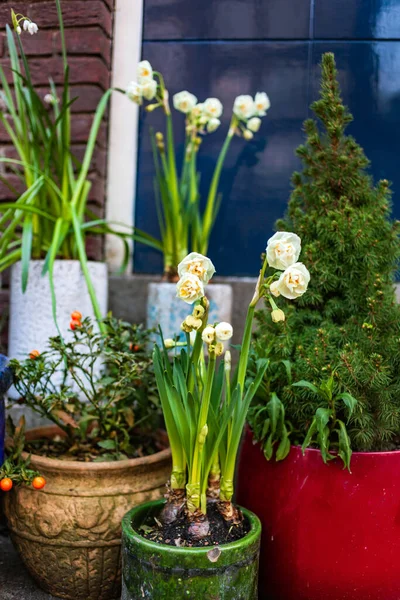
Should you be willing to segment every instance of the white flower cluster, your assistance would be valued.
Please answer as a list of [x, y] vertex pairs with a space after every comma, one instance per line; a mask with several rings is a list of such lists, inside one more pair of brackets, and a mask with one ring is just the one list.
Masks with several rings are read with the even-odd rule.
[[196, 252], [192, 252], [184, 258], [178, 266], [178, 274], [180, 278], [177, 284], [177, 297], [183, 300], [189, 304], [192, 304], [204, 296], [204, 287], [212, 277], [215, 272], [215, 268], [210, 259]]
[[[288, 299], [296, 299], [306, 292], [310, 278], [310, 273], [303, 263], [297, 262], [301, 251], [301, 241], [298, 235], [288, 232], [278, 232], [268, 240], [266, 251], [267, 259], [269, 266], [278, 270], [283, 271], [278, 280], [273, 282], [270, 286], [270, 292], [275, 296], [282, 296]], [[277, 312], [274, 316], [277, 320], [283, 320]]]
[[203, 133], [207, 132], [210, 133], [216, 130], [221, 124], [220, 118], [223, 111], [223, 106], [219, 99], [215, 98], [207, 98], [203, 103], [198, 103], [198, 97], [185, 90], [178, 93], [173, 96], [173, 104], [175, 109], [187, 115], [188, 123], [189, 128], [201, 131]]
[[127, 87], [125, 92], [129, 99], [139, 105], [142, 105], [143, 99], [151, 101], [155, 98], [157, 91], [157, 82], [154, 78], [153, 70], [151, 65], [148, 60], [143, 60], [138, 64], [137, 71], [137, 81], [132, 81]]
[[265, 92], [258, 92], [253, 99], [251, 95], [240, 95], [234, 100], [233, 112], [240, 122], [244, 124], [242, 131], [244, 138], [248, 140], [252, 139], [254, 133], [258, 131], [261, 125], [261, 117], [264, 117], [270, 107], [270, 100]]
[[27, 32], [33, 35], [37, 33], [39, 29], [37, 24], [29, 19], [25, 18], [20, 15], [19, 14], [19, 18], [17, 22], [18, 23], [23, 19], [22, 25], [22, 29], [19, 24], [16, 26], [15, 30], [19, 36], [20, 34], [21, 36], [22, 30]]
[[209, 352], [211, 348], [215, 352], [216, 356], [220, 356], [225, 350], [224, 342], [232, 338], [233, 334], [233, 329], [231, 324], [226, 322], [221, 322], [214, 326], [208, 324], [204, 329], [202, 333], [202, 339], [209, 347]]

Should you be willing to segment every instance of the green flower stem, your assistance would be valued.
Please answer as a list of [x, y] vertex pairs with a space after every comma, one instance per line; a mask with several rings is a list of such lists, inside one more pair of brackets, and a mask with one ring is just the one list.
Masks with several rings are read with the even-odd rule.
[[255, 292], [248, 308], [245, 325], [245, 327], [241, 349], [238, 371], [238, 383], [241, 389], [241, 393], [243, 394], [247, 367], [251, 341], [252, 327], [255, 310], [257, 304], [262, 294], [262, 287], [265, 276], [265, 272], [268, 266], [267, 258], [265, 258], [256, 286]]
[[[193, 454], [193, 458], [187, 486], [188, 500], [188, 511], [193, 512], [199, 508], [203, 514], [206, 514], [206, 499], [203, 491], [205, 487], [201, 480], [205, 477], [208, 481], [208, 473], [203, 473], [204, 467], [204, 446], [207, 433], [207, 421], [215, 370], [216, 360], [215, 352], [210, 351], [207, 369], [207, 376], [205, 390], [202, 398], [198, 422], [196, 440]], [[197, 491], [202, 490], [201, 496]]]
[[207, 254], [210, 235], [213, 224], [216, 216], [215, 211], [215, 207], [218, 189], [222, 168], [232, 139], [234, 135], [234, 126], [236, 121], [236, 117], [233, 117], [224, 143], [217, 161], [216, 165], [210, 186], [209, 192], [204, 213], [199, 252], [205, 255]]

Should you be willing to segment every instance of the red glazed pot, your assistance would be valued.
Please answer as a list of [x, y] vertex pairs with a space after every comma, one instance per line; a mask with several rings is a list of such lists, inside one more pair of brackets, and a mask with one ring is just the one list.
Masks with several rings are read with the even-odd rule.
[[260, 568], [260, 600], [400, 600], [400, 451], [375, 453], [354, 453], [351, 462], [352, 474], [342, 468], [341, 462], [335, 460], [325, 466], [318, 450], [307, 450], [303, 457], [300, 447], [293, 447], [288, 457], [282, 462], [266, 461], [259, 445], [253, 445], [252, 434], [247, 431], [240, 459], [238, 477], [238, 502], [258, 515], [262, 523], [262, 538]]

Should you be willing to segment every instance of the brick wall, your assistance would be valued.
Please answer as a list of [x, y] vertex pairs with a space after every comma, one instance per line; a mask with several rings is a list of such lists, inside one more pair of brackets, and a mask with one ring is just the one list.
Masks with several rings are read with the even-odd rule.
[[[71, 97], [80, 97], [72, 106], [73, 113], [72, 128], [73, 150], [78, 158], [82, 158], [94, 111], [103, 92], [110, 84], [113, 20], [114, 0], [62, 0], [66, 40], [70, 69]], [[63, 68], [60, 54], [61, 48], [55, 1], [33, 0], [29, 2], [11, 2], [2, 0], [0, 6], [0, 60], [3, 67], [8, 65], [7, 52], [5, 40], [5, 24], [11, 23], [10, 12], [11, 7], [18, 13], [25, 14], [38, 24], [39, 32], [35, 35], [23, 34], [23, 45], [28, 56], [34, 80], [38, 85], [44, 96], [48, 91], [48, 77], [52, 77], [56, 84], [61, 84], [63, 79]], [[90, 206], [99, 214], [104, 215], [107, 148], [107, 120], [106, 118], [99, 135], [90, 175], [92, 186], [90, 194]], [[3, 272], [0, 293], [0, 329], [4, 343], [6, 327], [4, 323], [8, 310], [8, 274]], [[5, 131], [0, 128], [0, 156], [13, 156], [14, 152]], [[87, 243], [89, 257], [98, 259], [102, 257], [102, 241], [98, 238]], [[0, 200], [10, 199], [10, 193], [7, 187], [0, 183]], [[7, 175], [14, 182], [15, 176]]]

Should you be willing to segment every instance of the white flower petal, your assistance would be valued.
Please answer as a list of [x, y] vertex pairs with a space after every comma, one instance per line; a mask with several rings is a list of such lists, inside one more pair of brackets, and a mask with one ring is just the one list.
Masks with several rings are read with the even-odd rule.
[[268, 263], [270, 267], [280, 270], [283, 270], [293, 264], [298, 260], [301, 250], [301, 240], [299, 236], [294, 233], [288, 232], [276, 232], [268, 241], [266, 251]]
[[192, 252], [184, 258], [178, 266], [178, 274], [180, 278], [187, 273], [197, 276], [204, 284], [207, 284], [215, 272], [215, 268], [211, 260], [207, 257], [195, 252]]

